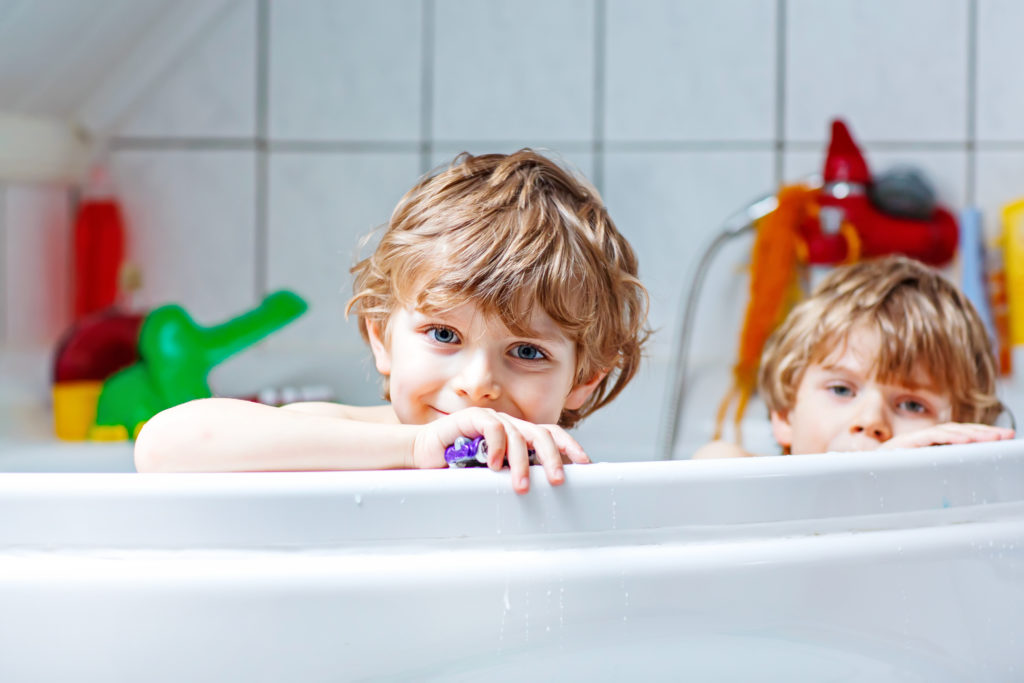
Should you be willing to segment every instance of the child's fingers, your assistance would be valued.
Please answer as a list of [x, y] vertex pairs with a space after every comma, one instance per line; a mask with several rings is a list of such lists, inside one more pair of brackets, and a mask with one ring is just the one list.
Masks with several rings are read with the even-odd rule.
[[487, 463], [489, 468], [496, 471], [502, 468], [508, 446], [505, 424], [495, 415], [486, 415], [481, 421], [478, 431], [483, 435], [487, 448]]
[[959, 426], [970, 428], [975, 433], [979, 433], [987, 435], [993, 440], [1013, 439], [1015, 435], [1015, 430], [1011, 428], [990, 425], [967, 423]]
[[1002, 427], [970, 423], [945, 423], [914, 432], [898, 436], [881, 445], [885, 448], [912, 448], [939, 445], [963, 444], [994, 441], [1014, 438], [1014, 430]]
[[[521, 432], [510, 422], [503, 420], [506, 427], [507, 449], [507, 459], [514, 490], [518, 493], [526, 493], [529, 489], [529, 448], [526, 440]], [[500, 460], [498, 466], [500, 470]]]
[[1013, 437], [1013, 431], [1005, 428], [973, 423], [946, 423], [935, 428], [936, 435], [946, 439], [945, 443], [968, 443], [1000, 440]]
[[548, 425], [547, 429], [554, 441], [559, 452], [563, 455], [567, 457], [569, 462], [580, 464], [587, 464], [591, 462], [584, 450], [572, 436], [567, 431], [560, 427], [552, 425]]
[[498, 471], [508, 464], [514, 489], [521, 494], [529, 490], [530, 451], [534, 451], [535, 461], [543, 466], [548, 480], [553, 485], [562, 484], [565, 480], [563, 456], [571, 463], [590, 463], [589, 458], [574, 438], [563, 429], [555, 425], [537, 425], [491, 409], [477, 408], [468, 408], [436, 421], [433, 426], [443, 432], [442, 440], [446, 443], [451, 443], [459, 436], [483, 436], [487, 446], [487, 464], [490, 469]]
[[541, 427], [533, 430], [531, 442], [537, 460], [544, 468], [548, 481], [553, 485], [561, 485], [564, 481], [564, 471], [562, 465], [560, 450], [551, 432], [547, 429]]
[[970, 442], [977, 442], [994, 441], [1014, 438], [1014, 430], [1008, 428], [979, 424], [958, 424], [954, 423], [950, 425], [950, 429], [964, 436]]

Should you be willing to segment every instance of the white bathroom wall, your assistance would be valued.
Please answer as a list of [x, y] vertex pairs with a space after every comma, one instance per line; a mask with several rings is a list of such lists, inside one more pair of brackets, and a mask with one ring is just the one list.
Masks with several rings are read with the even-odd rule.
[[[623, 448], [653, 456], [678, 323], [678, 310], [700, 250], [728, 215], [782, 183], [819, 169], [830, 118], [843, 115], [877, 171], [902, 162], [920, 166], [952, 208], [976, 202], [986, 211], [991, 235], [998, 206], [1024, 193], [1024, 80], [1019, 38], [1024, 6], [1012, 0], [645, 0], [383, 0], [237, 0], [202, 32], [137, 102], [112, 141], [112, 167], [130, 226], [130, 257], [142, 266], [144, 282], [137, 304], [182, 303], [203, 323], [235, 315], [274, 288], [292, 287], [313, 304], [305, 318], [217, 371], [218, 388], [230, 393], [254, 390], [264, 383], [330, 383], [343, 401], [374, 401], [379, 389], [361, 339], [343, 313], [358, 238], [386, 220], [396, 201], [421, 173], [463, 151], [510, 151], [525, 145], [549, 149], [596, 181], [616, 222], [639, 252], [642, 278], [650, 289], [653, 337], [645, 367], [621, 399], [583, 424], [579, 437], [598, 458], [614, 459]], [[47, 290], [46, 311], [66, 311], [66, 275], [30, 267], [44, 259], [40, 233], [27, 238], [22, 223], [42, 221], [40, 199], [11, 187], [3, 210], [4, 343], [9, 346], [50, 345], [61, 328], [61, 315], [31, 316], [43, 295], [25, 289]], [[749, 243], [739, 242], [718, 256], [701, 300], [691, 360], [694, 371], [687, 440], [699, 443], [724, 387], [746, 298], [744, 270]]]

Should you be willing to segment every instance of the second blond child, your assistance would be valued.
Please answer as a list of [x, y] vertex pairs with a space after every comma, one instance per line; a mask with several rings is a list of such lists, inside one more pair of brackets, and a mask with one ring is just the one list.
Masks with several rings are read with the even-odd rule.
[[[890, 257], [838, 268], [827, 276], [808, 299], [797, 305], [765, 345], [759, 373], [759, 393], [768, 407], [773, 434], [785, 455], [916, 447], [1013, 439], [1013, 429], [992, 426], [1004, 408], [996, 395], [996, 365], [985, 327], [967, 298], [937, 271], [905, 257]], [[735, 444], [718, 440], [699, 449], [694, 459], [751, 456]]]

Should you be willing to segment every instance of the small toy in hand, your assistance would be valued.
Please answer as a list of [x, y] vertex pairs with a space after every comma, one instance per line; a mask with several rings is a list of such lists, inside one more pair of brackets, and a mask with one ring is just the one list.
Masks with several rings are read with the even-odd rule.
[[[487, 446], [483, 437], [479, 436], [471, 439], [464, 436], [459, 436], [454, 443], [446, 448], [444, 458], [450, 468], [487, 467]], [[530, 465], [536, 464], [534, 451], [530, 448], [529, 453]]]

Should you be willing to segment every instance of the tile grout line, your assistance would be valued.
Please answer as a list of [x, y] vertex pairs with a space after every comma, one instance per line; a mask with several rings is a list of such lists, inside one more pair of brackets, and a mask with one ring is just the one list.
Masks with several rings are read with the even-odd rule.
[[594, 74], [592, 150], [594, 161], [591, 180], [600, 193], [604, 195], [605, 157], [605, 146], [604, 142], [606, 81], [607, 7], [606, 0], [595, 0], [594, 45]]
[[421, 99], [419, 152], [420, 150], [420, 169], [422, 175], [430, 171], [433, 166], [433, 127], [435, 32], [435, 4], [433, 0], [423, 0], [421, 6], [422, 12]]
[[776, 0], [776, 85], [774, 159], [774, 185], [780, 188], [784, 180], [785, 125], [786, 67], [787, 56], [786, 47], [786, 0]]
[[966, 143], [967, 161], [965, 171], [965, 197], [967, 205], [974, 205], [977, 201], [976, 193], [977, 157], [977, 58], [978, 42], [977, 38], [978, 22], [978, 7], [977, 0], [968, 0], [967, 33], [967, 80], [966, 87], [967, 91], [966, 122]]
[[269, 0], [257, 0], [256, 33], [256, 96], [255, 109], [256, 113], [254, 187], [255, 194], [253, 283], [256, 302], [260, 301], [268, 291], [269, 249], [269, 153], [268, 141], [269, 135], [269, 52], [270, 46], [269, 23]]
[[10, 306], [9, 283], [7, 277], [8, 225], [6, 208], [7, 204], [7, 185], [0, 183], [0, 348], [5, 347], [9, 341], [7, 336], [8, 320], [10, 313]]
[[[111, 148], [115, 151], [264, 151], [270, 153], [285, 152], [319, 154], [355, 153], [406, 153], [422, 151], [420, 140], [393, 141], [321, 140], [262, 140], [254, 138], [156, 138], [121, 137], [112, 139]], [[788, 142], [774, 138], [733, 140], [637, 140], [601, 141], [602, 151], [658, 153], [725, 151], [754, 151], [781, 147], [793, 151], [820, 150], [823, 140], [792, 140]], [[871, 148], [885, 150], [954, 151], [966, 149], [963, 140], [879, 140], [867, 139], [859, 141]], [[498, 146], [523, 141], [509, 140], [453, 139], [431, 141], [432, 147]], [[546, 143], [564, 150], [580, 152], [594, 151], [593, 142], [577, 140], [553, 140]], [[990, 140], [974, 142], [976, 148], [1017, 150], [1024, 146], [1023, 140]]]

